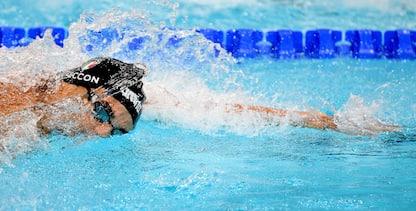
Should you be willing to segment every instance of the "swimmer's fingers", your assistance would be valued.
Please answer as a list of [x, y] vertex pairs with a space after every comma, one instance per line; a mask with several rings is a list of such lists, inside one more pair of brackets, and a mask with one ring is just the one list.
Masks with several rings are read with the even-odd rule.
[[344, 120], [341, 122], [338, 121], [336, 122], [338, 126], [338, 131], [348, 134], [353, 135], [363, 135], [376, 136], [377, 133], [382, 132], [401, 132], [402, 128], [402, 126], [395, 124], [390, 123], [386, 123], [376, 119], [372, 119], [372, 121], [362, 122], [357, 122], [350, 120]]
[[401, 132], [402, 130], [402, 126], [395, 124], [382, 122], [378, 120], [373, 123], [375, 124], [369, 125], [371, 126], [366, 129], [371, 130], [377, 132]]

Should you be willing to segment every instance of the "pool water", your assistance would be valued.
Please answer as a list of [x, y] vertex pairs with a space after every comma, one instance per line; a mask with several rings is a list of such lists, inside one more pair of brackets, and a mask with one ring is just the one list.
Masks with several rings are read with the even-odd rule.
[[[0, 210], [54, 209], [75, 210], [251, 210], [360, 209], [411, 210], [416, 203], [416, 144], [416, 93], [416, 64], [414, 60], [358, 59], [347, 57], [320, 60], [307, 58], [283, 60], [267, 57], [236, 60], [222, 51], [217, 58], [213, 50], [214, 45], [203, 37], [188, 29], [209, 27], [224, 30], [234, 28], [250, 28], [264, 30], [283, 28], [302, 30], [321, 28], [332, 28], [342, 30], [365, 28], [384, 30], [403, 28], [415, 29], [416, 5], [411, 1], [400, 0], [370, 1], [249, 1], [182, 1], [178, 3], [165, 1], [127, 1], [117, 4], [104, 1], [93, 5], [74, 0], [44, 6], [21, 1], [21, 5], [8, 1], [0, 3], [3, 13], [0, 24], [27, 27], [42, 25], [54, 25], [68, 28], [70, 34], [63, 49], [51, 43], [51, 37], [36, 41], [29, 46], [13, 50], [1, 48], [0, 77], [15, 75], [33, 75], [44, 69], [64, 70], [76, 66], [87, 58], [99, 55], [114, 56], [130, 61], [142, 61], [148, 64], [150, 72], [144, 81], [164, 86], [195, 109], [177, 110], [167, 107], [145, 109], [141, 119], [131, 133], [106, 138], [84, 136], [70, 137], [59, 134], [47, 137], [30, 136], [34, 130], [30, 122], [17, 124], [15, 128], [29, 131], [20, 138], [16, 132], [2, 140], [18, 146], [0, 154]], [[372, 136], [349, 135], [333, 131], [320, 131], [312, 129], [264, 125], [252, 118], [239, 116], [223, 117], [211, 112], [200, 113], [197, 106], [225, 101], [244, 102], [295, 110], [317, 109], [326, 113], [355, 117], [376, 117], [384, 121], [403, 125], [403, 131], [399, 133], [383, 133]], [[127, 36], [141, 33], [150, 37], [175, 35], [185, 38], [182, 44], [173, 48], [150, 42], [138, 52], [125, 51], [125, 43], [113, 43], [108, 47], [85, 51], [89, 30], [105, 28], [126, 29]], [[167, 30], [166, 26], [178, 28], [183, 30]], [[26, 120], [31, 117], [23, 114], [19, 118]], [[135, 12], [130, 12], [132, 5], [137, 5]], [[121, 10], [109, 10], [117, 7]]]

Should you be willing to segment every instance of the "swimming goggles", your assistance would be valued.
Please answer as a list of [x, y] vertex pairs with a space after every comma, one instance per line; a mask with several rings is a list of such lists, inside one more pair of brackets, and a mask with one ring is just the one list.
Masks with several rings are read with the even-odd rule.
[[109, 103], [101, 101], [95, 101], [93, 104], [94, 108], [93, 109], [93, 115], [94, 119], [101, 123], [109, 123], [111, 126], [111, 118], [113, 115], [113, 113], [110, 105], [109, 104]]
[[97, 95], [95, 95], [90, 89], [89, 94], [90, 94], [89, 99], [92, 102], [93, 106], [92, 113], [93, 117], [97, 122], [102, 123], [107, 123], [111, 125], [112, 129], [111, 134], [119, 134], [127, 133], [127, 131], [122, 128], [115, 127], [112, 123], [111, 118], [115, 117], [114, 116], [114, 113], [109, 103], [105, 101], [99, 101]]

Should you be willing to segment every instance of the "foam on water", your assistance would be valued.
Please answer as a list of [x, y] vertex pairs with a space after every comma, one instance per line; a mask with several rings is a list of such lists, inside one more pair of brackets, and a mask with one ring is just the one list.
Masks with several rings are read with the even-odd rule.
[[382, 122], [376, 118], [378, 112], [382, 112], [381, 107], [382, 102], [372, 102], [371, 104], [367, 105], [364, 104], [364, 99], [360, 97], [351, 94], [349, 99], [342, 107], [339, 111], [335, 111], [335, 121], [337, 124], [340, 131], [351, 134], [366, 135], [376, 135], [375, 129], [383, 129], [383, 127], [388, 128], [393, 131], [396, 130], [400, 132], [401, 128], [398, 124], [397, 126], [390, 124]]

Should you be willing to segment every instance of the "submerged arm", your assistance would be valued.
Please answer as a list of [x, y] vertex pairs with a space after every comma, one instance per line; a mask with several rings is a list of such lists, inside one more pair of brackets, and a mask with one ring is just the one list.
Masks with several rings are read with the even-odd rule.
[[[345, 120], [340, 121], [338, 116], [333, 117], [318, 111], [294, 111], [255, 105], [239, 104], [222, 104], [224, 107], [225, 113], [233, 114], [247, 114], [252, 113], [257, 114], [263, 120], [265, 124], [276, 125], [282, 122], [284, 122], [297, 127], [304, 127], [324, 130], [328, 129], [338, 131], [344, 133], [358, 135], [373, 135], [377, 132], [398, 132], [402, 129], [400, 126], [394, 124], [386, 123], [376, 119], [373, 121], [362, 124], [350, 126], [352, 124], [346, 125]], [[180, 107], [190, 103], [194, 104], [196, 106], [197, 102], [181, 102], [181, 100], [169, 91], [159, 86], [149, 83], [145, 85], [147, 96], [146, 104], [157, 104], [167, 106]], [[221, 104], [217, 104], [217, 106], [221, 106]]]
[[317, 111], [312, 112], [302, 111], [291, 111], [287, 110], [268, 107], [261, 106], [245, 105], [239, 104], [235, 104], [230, 108], [228, 108], [228, 111], [233, 112], [238, 112], [238, 113], [246, 111], [250, 112], [254, 112], [260, 114], [266, 122], [273, 123], [276, 118], [288, 120], [292, 126], [305, 127], [319, 129], [323, 130], [328, 129], [337, 130], [337, 126], [334, 121], [334, 118], [321, 112]]
[[275, 122], [274, 119], [278, 118], [287, 120], [292, 126], [305, 127], [323, 130], [329, 129], [348, 134], [355, 135], [375, 135], [376, 132], [401, 132], [401, 126], [399, 125], [383, 122], [375, 118], [371, 121], [363, 122], [360, 124], [354, 123], [354, 121], [339, 122], [336, 118], [325, 114], [319, 111], [292, 111], [273, 108], [260, 106], [244, 105], [238, 104], [234, 104], [229, 111], [237, 112], [241, 112], [248, 111], [257, 113], [261, 115], [265, 121], [271, 123]]
[[[260, 115], [259, 116], [263, 119], [266, 124], [275, 124], [280, 121], [287, 120], [290, 124], [294, 126], [314, 128], [319, 129], [330, 129], [337, 130], [337, 126], [334, 122], [334, 118], [318, 111], [314, 112], [298, 111], [292, 111], [268, 107], [251, 105], [235, 104], [223, 104], [225, 112], [230, 114], [233, 113], [246, 113], [253, 112]], [[163, 88], [153, 84], [147, 83], [145, 89], [147, 96], [146, 104], [158, 104], [168, 106], [180, 107], [187, 103], [181, 101], [174, 94]], [[197, 101], [192, 104], [197, 104]]]

